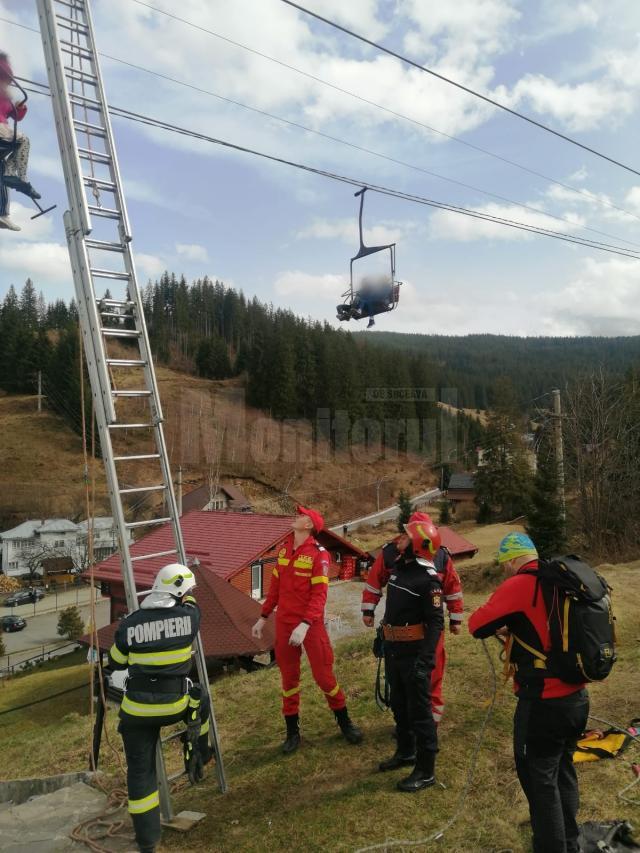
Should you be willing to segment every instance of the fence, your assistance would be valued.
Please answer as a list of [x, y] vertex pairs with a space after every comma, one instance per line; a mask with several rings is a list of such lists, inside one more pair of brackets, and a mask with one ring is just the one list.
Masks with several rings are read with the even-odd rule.
[[48, 645], [46, 644], [28, 649], [17, 651], [3, 656], [0, 660], [0, 678], [14, 674], [15, 672], [33, 665], [64, 654], [68, 654], [79, 647], [78, 643], [74, 642], [66, 642], [66, 643], [55, 645]]
[[[84, 584], [67, 583], [46, 588], [44, 597], [34, 601], [30, 601], [26, 604], [15, 605], [10, 607], [4, 606], [4, 600], [10, 598], [12, 594], [5, 594], [0, 608], [0, 615], [10, 614], [24, 616], [34, 616], [50, 612], [54, 612], [75, 605], [87, 605], [91, 603], [91, 587]], [[95, 603], [99, 602], [102, 598], [99, 588], [94, 587]]]

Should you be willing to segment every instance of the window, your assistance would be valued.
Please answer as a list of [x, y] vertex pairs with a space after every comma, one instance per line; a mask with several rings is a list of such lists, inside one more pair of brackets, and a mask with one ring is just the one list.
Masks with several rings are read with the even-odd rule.
[[63, 548], [65, 544], [65, 541], [63, 540], [56, 540], [54, 543], [54, 547], [57, 548]]
[[251, 565], [251, 595], [254, 600], [259, 600], [263, 597], [262, 592], [262, 562], [258, 562]]

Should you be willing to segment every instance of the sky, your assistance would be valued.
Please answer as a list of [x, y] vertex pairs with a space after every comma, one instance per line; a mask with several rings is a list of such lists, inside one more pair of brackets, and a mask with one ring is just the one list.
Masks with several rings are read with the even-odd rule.
[[[364, 181], [621, 246], [640, 248], [640, 178], [303, 15], [278, 0], [148, 0], [156, 8], [177, 14], [202, 29], [172, 19], [132, 0], [92, 0], [98, 45], [109, 103], [202, 133]], [[334, 310], [348, 282], [349, 260], [358, 248], [355, 188], [200, 141], [114, 118], [113, 125], [134, 238], [133, 248], [142, 284], [167, 269], [193, 279], [207, 274], [275, 306], [338, 325]], [[640, 171], [636, 142], [640, 128], [640, 4], [635, 0], [441, 0], [307, 0], [308, 7]], [[449, 334], [488, 333], [518, 335], [631, 335], [640, 329], [640, 262], [368, 192], [365, 210], [365, 242], [397, 242], [397, 276], [403, 283], [399, 308], [377, 320], [378, 330]], [[48, 202], [59, 206], [50, 216], [30, 222], [30, 209], [18, 200], [11, 207], [22, 232], [0, 231], [0, 297], [30, 276], [47, 299], [72, 297], [73, 287], [62, 222], [66, 196], [49, 99], [33, 94], [22, 129], [32, 138], [31, 180]], [[0, 21], [0, 48], [9, 51], [17, 75], [44, 82], [46, 78], [39, 35]], [[37, 28], [35, 1], [0, 0], [0, 17]], [[327, 134], [385, 156], [377, 156], [326, 138]], [[264, 111], [308, 130], [265, 116]]]

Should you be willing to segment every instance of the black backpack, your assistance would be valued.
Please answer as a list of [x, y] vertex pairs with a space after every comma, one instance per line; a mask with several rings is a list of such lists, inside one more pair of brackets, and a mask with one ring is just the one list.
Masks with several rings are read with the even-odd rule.
[[547, 655], [546, 668], [551, 675], [569, 683], [579, 683], [585, 681], [602, 681], [608, 677], [616, 660], [615, 645], [615, 619], [612, 608], [611, 589], [603, 577], [577, 556], [569, 555], [540, 562], [538, 570], [530, 573], [537, 577], [535, 597], [541, 587], [547, 608], [552, 650]]

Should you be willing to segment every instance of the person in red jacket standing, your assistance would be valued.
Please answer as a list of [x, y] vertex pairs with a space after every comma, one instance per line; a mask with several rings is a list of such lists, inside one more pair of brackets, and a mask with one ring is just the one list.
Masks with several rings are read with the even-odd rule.
[[577, 740], [582, 736], [588, 720], [589, 698], [584, 683], [568, 683], [553, 675], [532, 651], [548, 653], [551, 647], [547, 608], [537, 580], [538, 556], [534, 543], [526, 534], [513, 532], [503, 539], [499, 547], [498, 560], [509, 576], [497, 589], [485, 604], [473, 613], [469, 620], [469, 629], [474, 637], [482, 639], [497, 634], [506, 639], [507, 658], [513, 671], [514, 687], [518, 700], [514, 718], [514, 752], [517, 774], [529, 804], [534, 853], [576, 853], [580, 850], [579, 833], [576, 817], [579, 805], [578, 783], [573, 758]]
[[[410, 540], [407, 534], [403, 533], [382, 548], [371, 568], [363, 591], [361, 608], [364, 624], [368, 627], [374, 627], [374, 616], [376, 607], [382, 596], [382, 590], [387, 584], [396, 562], [400, 559]], [[444, 547], [440, 547], [435, 555], [434, 562], [440, 581], [449, 617], [449, 632], [456, 635], [460, 634], [463, 617], [463, 595], [461, 582], [448, 550]], [[433, 718], [439, 724], [444, 712], [443, 681], [446, 665], [446, 654], [443, 632], [436, 648], [435, 665], [431, 674], [431, 698]], [[423, 512], [415, 512], [410, 516], [409, 523], [418, 522], [433, 524], [430, 516]]]
[[254, 637], [261, 638], [266, 619], [276, 607], [276, 640], [275, 653], [282, 679], [282, 708], [286, 724], [286, 737], [282, 748], [284, 753], [292, 753], [300, 744], [299, 715], [300, 691], [300, 668], [302, 645], [306, 651], [314, 679], [324, 694], [345, 739], [350, 743], [356, 744], [362, 742], [362, 732], [349, 718], [345, 695], [337, 680], [333, 670], [334, 654], [324, 623], [324, 613], [328, 590], [329, 554], [313, 537], [325, 527], [321, 513], [299, 506], [292, 530], [279, 551], [268, 595], [262, 607], [262, 615], [251, 631]]

